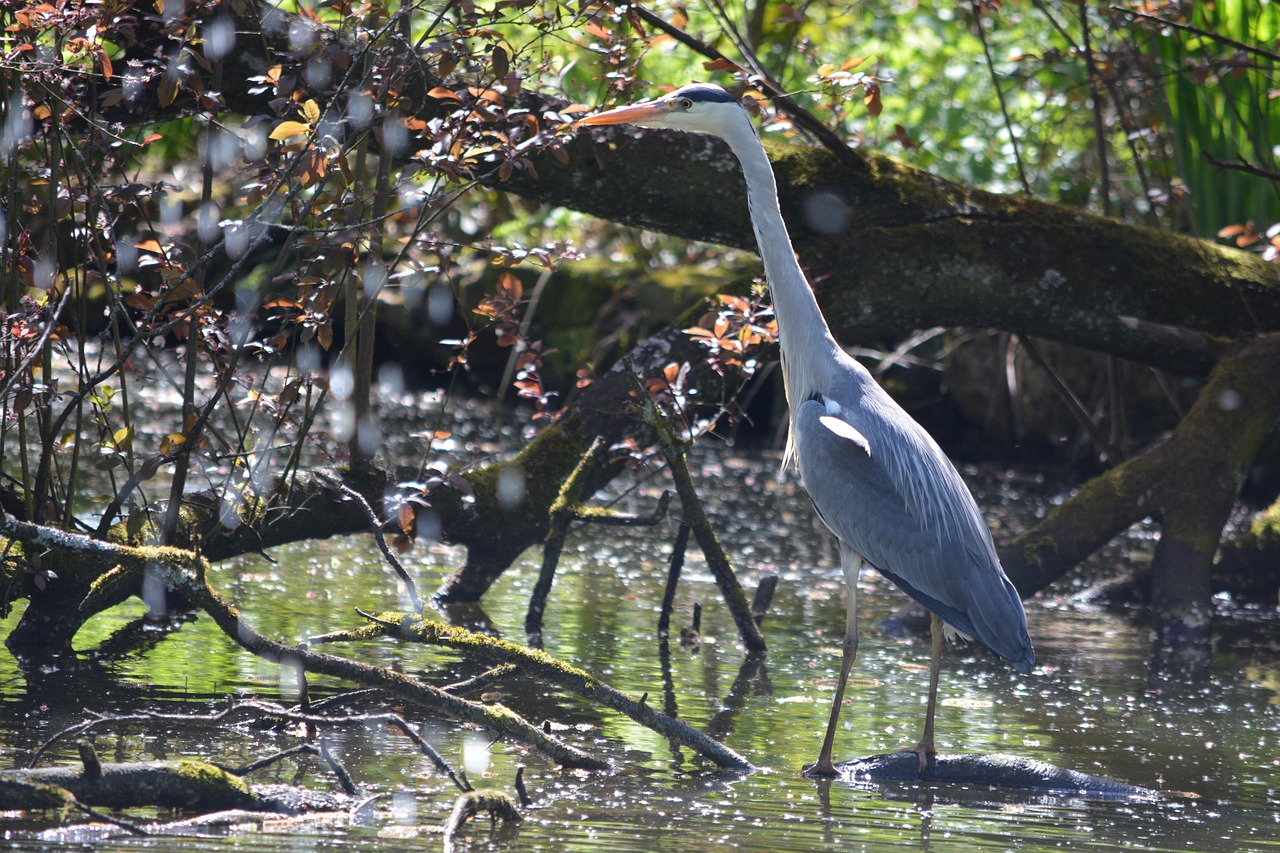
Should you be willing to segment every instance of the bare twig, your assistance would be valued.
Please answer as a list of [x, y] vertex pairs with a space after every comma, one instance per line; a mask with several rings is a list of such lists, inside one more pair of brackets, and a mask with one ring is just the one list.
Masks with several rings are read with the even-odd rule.
[[319, 750], [314, 744], [304, 743], [289, 749], [280, 751], [245, 765], [234, 767], [211, 761], [209, 763], [239, 778], [298, 755], [319, 755]]
[[1206, 151], [1201, 152], [1208, 162], [1218, 168], [1243, 172], [1272, 181], [1280, 181], [1280, 172], [1273, 171], [1249, 162], [1242, 157], [1235, 162], [1225, 161], [1218, 158]]
[[690, 526], [686, 521], [682, 521], [678, 529], [669, 564], [668, 577], [658, 623], [657, 631], [659, 639], [665, 639], [669, 633], [670, 618], [691, 530]]
[[397, 715], [392, 715], [396, 719], [392, 722], [411, 739], [424, 755], [433, 763], [439, 773], [449, 778], [461, 791], [466, 792], [473, 789], [466, 779], [454, 770], [420, 733], [416, 731], [402, 718]]
[[385, 695], [379, 688], [362, 688], [327, 697], [323, 699], [311, 702], [310, 713], [318, 713], [332, 706], [355, 704], [363, 700]]
[[[777, 86], [760, 75], [751, 81], [798, 127], [811, 134], [847, 168], [856, 174], [865, 174], [868, 165], [850, 148], [848, 144], [810, 112], [800, 106]], [[630, 6], [642, 20], [703, 56], [737, 65], [720, 51], [664, 20], [654, 13], [639, 5]]]
[[1025, 170], [1016, 132], [1007, 108], [1005, 96], [994, 64], [981, 14], [981, 6], [978, 0], [973, 0], [972, 5], [975, 27], [982, 45], [986, 63], [992, 83], [997, 95], [1004, 123], [1010, 139], [1021, 184], [1025, 193], [1031, 196], [1032, 192]]
[[655, 430], [661, 450], [668, 463], [671, 475], [681, 502], [685, 522], [689, 524], [739, 631], [741, 641], [749, 651], [758, 652], [765, 651], [767, 646], [750, 612], [747, 600], [730, 562], [719, 542], [698, 496], [685, 460], [684, 452], [665, 418], [658, 410], [656, 403], [641, 389], [640, 417], [643, 422]]
[[138, 824], [99, 810], [76, 801], [74, 807], [95, 820], [111, 824], [120, 828], [131, 835], [142, 836], [152, 835], [146, 828]]
[[1099, 181], [1103, 216], [1111, 216], [1111, 209], [1109, 166], [1109, 149], [1106, 141], [1102, 94], [1101, 77], [1093, 51], [1089, 20], [1088, 3], [1081, 3], [1079, 7], [1082, 31], [1083, 49], [1091, 97], [1095, 138], [1098, 150], [1099, 166]]
[[321, 756], [328, 765], [337, 779], [340, 786], [347, 795], [353, 797], [357, 796], [359, 792], [346, 769], [331, 752], [326, 739], [322, 737], [319, 742], [319, 751]]
[[442, 688], [447, 692], [459, 695], [463, 695], [484, 689], [516, 672], [519, 668], [513, 664], [502, 664], [468, 679], [450, 684]]
[[1127, 16], [1180, 30], [1215, 41], [1268, 60], [1280, 62], [1280, 54], [1266, 50], [1255, 45], [1250, 45], [1202, 28], [1117, 5], [1110, 5], [1111, 10]]
[[390, 548], [382, 531], [382, 523], [364, 496], [354, 489], [323, 474], [319, 476], [342, 494], [344, 498], [356, 502], [364, 511], [370, 523], [370, 528], [387, 562], [405, 585], [416, 613], [423, 612], [423, 604], [413, 580]]
[[1108, 439], [1094, 422], [1079, 399], [1058, 373], [1047, 362], [1032, 339], [1021, 336], [1020, 341], [1025, 352], [1044, 372], [1049, 379], [1051, 385], [1072, 416], [1088, 434], [1096, 449], [1105, 456], [1112, 465], [1118, 464], [1124, 460], [1124, 456]]

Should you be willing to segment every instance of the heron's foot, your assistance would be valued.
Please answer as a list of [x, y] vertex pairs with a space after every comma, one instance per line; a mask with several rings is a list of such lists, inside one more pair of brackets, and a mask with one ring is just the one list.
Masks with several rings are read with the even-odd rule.
[[820, 759], [812, 764], [805, 765], [802, 769], [802, 775], [807, 777], [830, 778], [839, 776], [839, 772], [832, 762], [829, 757]]
[[917, 755], [919, 772], [922, 779], [925, 775], [932, 757], [937, 755], [937, 751], [931, 742], [923, 741], [913, 748], [905, 749], [900, 752], [905, 753]]

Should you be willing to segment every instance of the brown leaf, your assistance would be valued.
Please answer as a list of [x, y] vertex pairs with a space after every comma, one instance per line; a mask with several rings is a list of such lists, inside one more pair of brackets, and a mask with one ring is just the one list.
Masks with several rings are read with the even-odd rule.
[[880, 98], [880, 91], [878, 85], [874, 84], [868, 84], [864, 98], [864, 103], [867, 108], [869, 113], [874, 117], [879, 116], [882, 111], [882, 104]]
[[910, 136], [904, 127], [899, 124], [895, 124], [893, 133], [890, 137], [897, 141], [909, 150], [916, 150], [919, 146]]
[[312, 148], [303, 156], [299, 176], [299, 180], [302, 187], [309, 187], [323, 178], [327, 172], [328, 160], [324, 153], [318, 149]]
[[499, 294], [512, 302], [518, 302], [522, 298], [523, 286], [521, 280], [515, 275], [508, 271], [504, 271], [499, 277], [497, 284], [497, 290]]
[[406, 535], [412, 535], [416, 518], [416, 509], [412, 504], [406, 501], [401, 503], [398, 509], [398, 521], [401, 531]]
[[123, 299], [127, 306], [142, 311], [151, 311], [155, 304], [155, 298], [142, 293], [136, 292], [130, 294]]
[[287, 384], [281, 391], [278, 398], [280, 404], [286, 406], [290, 405], [298, 398], [301, 381], [300, 379], [294, 379]]
[[743, 71], [740, 66], [725, 58], [716, 58], [703, 63], [704, 70], [711, 71], [725, 71], [733, 73], [739, 73]]

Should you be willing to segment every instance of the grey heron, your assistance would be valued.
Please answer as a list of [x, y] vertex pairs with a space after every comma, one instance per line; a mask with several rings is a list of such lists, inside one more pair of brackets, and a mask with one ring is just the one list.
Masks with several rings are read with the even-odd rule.
[[773, 170], [746, 111], [730, 93], [716, 85], [695, 83], [653, 100], [598, 113], [579, 122], [591, 126], [625, 124], [712, 134], [724, 139], [740, 162], [746, 182], [750, 216], [774, 304], [790, 423], [784, 464], [796, 463], [818, 516], [837, 537], [848, 601], [841, 666], [826, 732], [817, 761], [804, 769], [812, 775], [837, 775], [831, 756], [845, 688], [858, 646], [856, 594], [860, 568], [868, 563], [930, 611], [932, 643], [929, 689], [924, 734], [914, 749], [923, 775], [934, 749], [934, 722], [940, 662], [946, 637], [952, 633], [980, 640], [1023, 672], [1030, 672], [1035, 658], [1020, 597], [1003, 571], [984, 518], [958, 472], [930, 435], [878, 385], [871, 373], [844, 351], [832, 334], [798, 262], [780, 210]]

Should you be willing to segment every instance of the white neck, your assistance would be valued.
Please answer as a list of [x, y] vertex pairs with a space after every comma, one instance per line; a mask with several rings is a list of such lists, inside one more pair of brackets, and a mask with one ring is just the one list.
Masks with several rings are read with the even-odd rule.
[[[797, 261], [779, 206], [775, 179], [770, 162], [749, 120], [743, 113], [742, 122], [733, 122], [723, 136], [741, 163], [747, 187], [751, 220], [771, 291], [779, 329], [787, 397], [793, 419], [791, 433], [794, 437], [794, 417], [799, 405], [820, 389], [827, 387], [829, 367], [837, 362], [831, 354], [842, 352], [823, 316], [807, 280]], [[794, 459], [794, 439], [788, 438], [786, 461]]]

